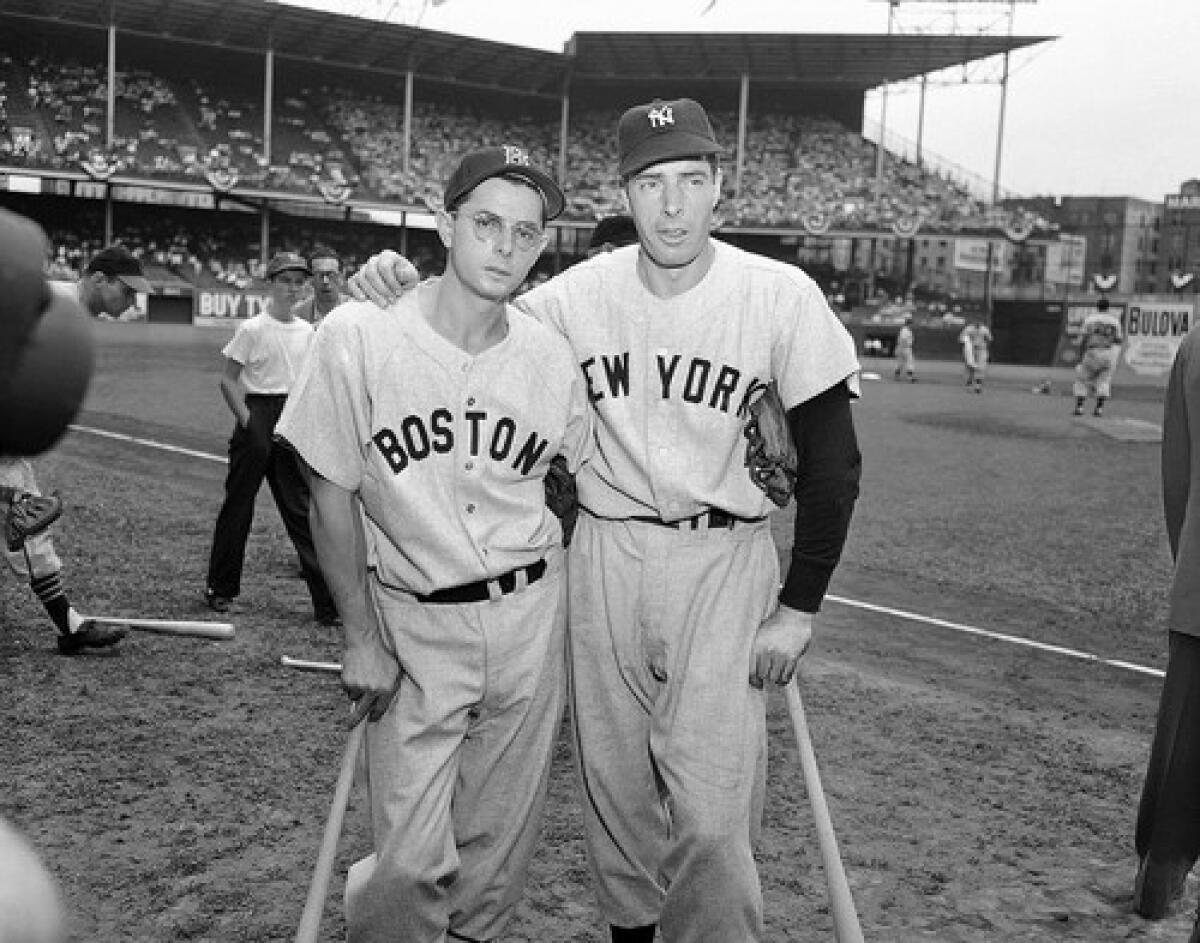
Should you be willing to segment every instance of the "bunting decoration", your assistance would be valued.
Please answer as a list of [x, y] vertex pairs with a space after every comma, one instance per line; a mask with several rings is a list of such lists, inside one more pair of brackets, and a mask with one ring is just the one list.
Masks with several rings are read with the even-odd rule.
[[806, 232], [812, 235], [823, 235], [828, 232], [832, 224], [832, 220], [829, 214], [821, 210], [816, 210], [804, 213], [801, 218], [801, 223]]
[[921, 217], [917, 214], [898, 216], [892, 223], [892, 230], [895, 235], [900, 238], [911, 238], [915, 236], [919, 230], [922, 222]]
[[350, 197], [352, 189], [349, 185], [332, 181], [328, 182], [323, 181], [318, 184], [319, 192], [325, 201], [331, 204], [338, 205], [344, 204]]
[[1024, 242], [1033, 233], [1035, 226], [1035, 215], [1019, 208], [1004, 221], [1001, 228], [1007, 238], [1016, 243]]
[[80, 160], [80, 166], [93, 180], [105, 181], [111, 178], [119, 168], [119, 163], [108, 154], [100, 150], [94, 150], [85, 158]]
[[205, 171], [206, 179], [211, 187], [221, 193], [226, 193], [230, 191], [237, 185], [239, 177], [237, 168], [210, 168]]

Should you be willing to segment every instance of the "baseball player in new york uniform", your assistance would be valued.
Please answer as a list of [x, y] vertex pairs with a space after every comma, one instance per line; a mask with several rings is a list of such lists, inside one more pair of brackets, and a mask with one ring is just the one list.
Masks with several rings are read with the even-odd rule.
[[349, 941], [358, 943], [490, 940], [498, 936], [520, 895], [535, 839], [565, 695], [565, 577], [560, 523], [547, 507], [543, 480], [552, 459], [561, 454], [574, 473], [592, 448], [591, 416], [581, 373], [564, 339], [506, 303], [546, 245], [544, 223], [561, 213], [565, 202], [557, 183], [531, 165], [521, 147], [485, 148], [465, 155], [447, 185], [437, 228], [449, 254], [445, 275], [423, 283], [385, 314], [369, 303], [345, 303], [322, 321], [308, 367], [290, 399], [278, 429], [312, 468], [316, 543], [345, 621], [344, 686], [371, 719], [366, 748], [375, 854], [352, 868], [346, 898]]
[[962, 350], [966, 372], [966, 386], [976, 393], [982, 393], [989, 357], [989, 346], [993, 339], [990, 329], [981, 322], [975, 321], [966, 325], [960, 333], [958, 340]]
[[1109, 311], [1109, 301], [1103, 297], [1097, 304], [1096, 310], [1085, 318], [1081, 329], [1080, 358], [1076, 366], [1073, 393], [1075, 397], [1074, 415], [1082, 417], [1087, 396], [1095, 395], [1094, 417], [1102, 416], [1106, 400], [1111, 396], [1111, 384], [1119, 359], [1123, 334], [1120, 320]]
[[[762, 258], [710, 238], [719, 193], [718, 145], [703, 107], [687, 98], [630, 108], [618, 124], [620, 174], [640, 243], [600, 254], [521, 296], [520, 304], [566, 337], [583, 370], [596, 419], [597, 452], [577, 478], [582, 512], [569, 554], [571, 688], [590, 866], [603, 913], [616, 943], [650, 943], [658, 928], [667, 943], [745, 943], [762, 939], [762, 899], [751, 843], [759, 825], [765, 763], [765, 684], [788, 684], [811, 639], [812, 623], [844, 544], [862, 466], [850, 411], [859, 372], [853, 342], [814, 282], [796, 267]], [[767, 518], [770, 503], [746, 475], [744, 430], [749, 402], [775, 379], [803, 460], [797, 488], [796, 540], [781, 594], [777, 553]], [[412, 274], [394, 252], [371, 261], [351, 282], [351, 289], [385, 298]]]

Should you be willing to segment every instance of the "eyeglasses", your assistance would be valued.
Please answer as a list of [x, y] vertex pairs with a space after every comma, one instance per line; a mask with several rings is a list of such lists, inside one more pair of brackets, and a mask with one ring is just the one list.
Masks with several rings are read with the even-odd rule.
[[[470, 215], [476, 237], [483, 242], [491, 242], [494, 246], [501, 244], [506, 230], [511, 231], [514, 247], [523, 252], [539, 250], [546, 244], [547, 235], [543, 229], [530, 222], [520, 222], [510, 225], [501, 217], [490, 212], [481, 210]], [[462, 215], [457, 210], [450, 213], [455, 216]]]

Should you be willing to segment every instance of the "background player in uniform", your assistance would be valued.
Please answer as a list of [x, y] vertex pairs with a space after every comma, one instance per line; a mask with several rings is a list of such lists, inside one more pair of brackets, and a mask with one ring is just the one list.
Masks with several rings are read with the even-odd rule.
[[912, 316], [907, 316], [898, 332], [895, 347], [895, 355], [897, 363], [894, 373], [895, 379], [899, 380], [902, 376], [906, 376], [910, 382], [916, 382], [915, 368], [913, 321]]
[[976, 320], [967, 324], [960, 333], [958, 340], [962, 349], [966, 373], [966, 386], [977, 393], [982, 393], [989, 357], [989, 346], [993, 339], [990, 329], [980, 321]]
[[[66, 594], [63, 566], [50, 533], [43, 531], [6, 544], [4, 551], [9, 569], [19, 578], [27, 580], [58, 630], [57, 646], [61, 654], [74, 655], [86, 648], [107, 648], [119, 642], [126, 633], [123, 627], [99, 623], [83, 618], [72, 606]], [[74, 298], [93, 318], [104, 313], [115, 318], [132, 305], [138, 292], [148, 293], [151, 289], [139, 260], [123, 246], [115, 245], [101, 250], [86, 265], [83, 274], [75, 284], [51, 282], [48, 290]], [[32, 463], [24, 457], [0, 456], [0, 485], [16, 492], [41, 495]]]
[[319, 247], [313, 251], [309, 257], [309, 264], [312, 277], [313, 293], [310, 297], [299, 302], [293, 307], [293, 315], [315, 325], [320, 323], [329, 312], [338, 305], [350, 298], [342, 292], [343, 284], [341, 262], [336, 252], [326, 247]]
[[312, 470], [316, 543], [345, 620], [344, 687], [371, 720], [366, 747], [375, 854], [352, 867], [345, 898], [350, 943], [433, 943], [447, 939], [490, 940], [499, 936], [520, 896], [534, 846], [564, 700], [565, 578], [560, 524], [546, 506], [543, 479], [556, 455], [574, 472], [591, 447], [591, 422], [584, 381], [564, 339], [506, 303], [546, 245], [545, 222], [561, 213], [565, 202], [557, 183], [532, 166], [521, 147], [481, 148], [464, 156], [446, 186], [437, 229], [449, 255], [444, 276], [427, 280], [399, 301], [400, 312], [386, 314], [371, 304], [347, 304], [326, 319], [316, 337], [313, 356], [278, 427]]
[[1104, 405], [1111, 394], [1111, 384], [1119, 358], [1123, 334], [1119, 318], [1109, 312], [1108, 298], [1101, 298], [1096, 305], [1096, 310], [1085, 318], [1081, 331], [1079, 361], [1076, 366], [1073, 393], [1075, 397], [1074, 415], [1082, 417], [1086, 400], [1089, 394], [1095, 397], [1094, 417], [1103, 416]]
[[[571, 689], [590, 867], [613, 941], [652, 941], [657, 924], [666, 943], [761, 940], [763, 902], [751, 843], [759, 825], [765, 763], [765, 684], [788, 684], [812, 638], [813, 621], [841, 552], [858, 491], [861, 463], [851, 412], [859, 368], [851, 338], [813, 281], [798, 268], [741, 251], [709, 237], [720, 192], [719, 147], [704, 109], [692, 99], [648, 103], [625, 112], [618, 126], [619, 172], [640, 244], [600, 254], [522, 296], [519, 304], [565, 335], [584, 371], [596, 416], [597, 450], [577, 479], [582, 511], [569, 555]], [[766, 515], [770, 505], [745, 471], [743, 430], [748, 403], [776, 380], [802, 457], [791, 564], [780, 594], [777, 554]], [[388, 301], [415, 273], [396, 253], [384, 253], [351, 280], [351, 288]]]
[[341, 625], [333, 598], [322, 574], [312, 540], [308, 515], [310, 495], [304, 472], [294, 453], [274, 440], [275, 427], [289, 393], [307, 357], [314, 330], [312, 324], [293, 315], [292, 310], [309, 276], [308, 262], [296, 253], [280, 252], [273, 257], [265, 270], [273, 291], [267, 310], [243, 322], [222, 351], [226, 363], [220, 382], [221, 393], [236, 422], [230, 441], [225, 496], [215, 524], [204, 597], [207, 605], [215, 611], [228, 612], [232, 600], [240, 594], [246, 546], [252, 524], [257, 495], [265, 478], [287, 531], [295, 547], [314, 608], [314, 618], [325, 626]]

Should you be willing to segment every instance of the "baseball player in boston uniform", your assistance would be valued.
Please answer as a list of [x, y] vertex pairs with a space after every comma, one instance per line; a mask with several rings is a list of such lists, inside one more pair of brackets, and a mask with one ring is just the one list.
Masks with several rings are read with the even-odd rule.
[[420, 285], [386, 314], [366, 302], [341, 305], [323, 320], [308, 365], [289, 400], [278, 429], [313, 469], [314, 537], [345, 625], [343, 686], [370, 720], [366, 751], [375, 854], [352, 868], [345, 899], [350, 943], [437, 943], [444, 940], [491, 940], [499, 935], [520, 895], [534, 843], [565, 696], [565, 579], [560, 522], [546, 506], [543, 480], [552, 460], [561, 454], [574, 473], [592, 448], [591, 416], [581, 373], [564, 338], [506, 303], [546, 245], [545, 222], [561, 213], [565, 200], [556, 182], [530, 164], [524, 150], [509, 145], [467, 153], [448, 182], [436, 223], [449, 255], [445, 274]]
[[[851, 413], [859, 369], [852, 340], [814, 282], [797, 268], [739, 250], [710, 238], [721, 181], [716, 140], [704, 108], [687, 98], [641, 105], [625, 112], [618, 126], [619, 171], [640, 244], [600, 254], [521, 296], [518, 303], [565, 336], [584, 372], [596, 420], [597, 452], [577, 478], [582, 512], [569, 555], [572, 700], [591, 872], [614, 941], [652, 941], [658, 928], [667, 943], [745, 943], [762, 939], [762, 899], [751, 843], [758, 827], [765, 766], [765, 685], [788, 683], [811, 639], [813, 621], [842, 550], [858, 489], [861, 464]], [[774, 379], [803, 462], [796, 486], [796, 537], [781, 594], [777, 553], [766, 516], [771, 504], [746, 474], [743, 432], [750, 403]], [[410, 265], [386, 252], [351, 281], [352, 290], [386, 299], [411, 277]]]

